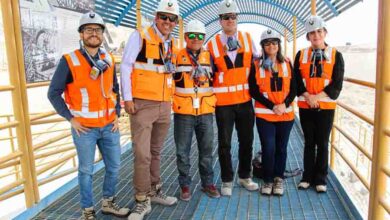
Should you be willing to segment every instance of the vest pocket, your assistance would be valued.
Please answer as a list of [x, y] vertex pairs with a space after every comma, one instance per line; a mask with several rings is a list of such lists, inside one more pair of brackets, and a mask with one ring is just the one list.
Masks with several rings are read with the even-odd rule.
[[146, 52], [146, 58], [157, 59], [161, 58], [160, 57], [159, 44], [157, 43], [158, 44], [151, 43], [147, 43]]
[[174, 94], [173, 101], [173, 109], [175, 113], [186, 114], [193, 114], [193, 110], [192, 97], [188, 96], [181, 96]]
[[200, 112], [201, 114], [212, 113], [215, 111], [216, 103], [217, 100], [215, 95], [214, 94], [210, 96], [206, 96], [202, 97], [202, 102], [200, 108], [201, 111]]

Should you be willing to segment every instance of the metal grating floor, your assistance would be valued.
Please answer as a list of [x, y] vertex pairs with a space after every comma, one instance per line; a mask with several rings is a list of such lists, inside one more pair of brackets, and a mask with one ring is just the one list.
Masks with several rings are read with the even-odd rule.
[[[197, 165], [197, 156], [196, 143], [194, 138], [191, 154], [191, 173], [193, 177], [193, 183], [191, 189], [193, 193], [190, 202], [179, 201], [177, 205], [170, 207], [165, 207], [158, 205], [152, 206], [152, 211], [145, 219], [241, 219], [339, 219], [360, 219], [360, 216], [354, 216], [348, 206], [348, 199], [342, 197], [340, 191], [333, 179], [329, 177], [328, 193], [324, 194], [317, 194], [314, 189], [302, 191], [296, 188], [301, 177], [287, 178], [285, 182], [285, 194], [281, 197], [273, 196], [269, 197], [263, 196], [258, 192], [249, 192], [235, 185], [232, 197], [222, 197], [218, 199], [210, 199], [200, 191], [200, 180]], [[32, 219], [80, 219], [78, 186], [50, 205]], [[161, 166], [163, 189], [170, 195], [179, 196], [179, 187], [177, 179], [175, 148], [173, 137], [173, 129], [171, 128], [162, 153]], [[132, 182], [133, 168], [133, 157], [132, 150], [129, 150], [122, 155], [122, 162], [117, 190], [117, 202], [122, 205], [132, 207], [134, 202]], [[299, 123], [295, 123], [290, 136], [288, 151], [287, 169], [291, 170], [302, 166], [303, 148], [303, 138]], [[98, 219], [120, 219], [104, 215], [100, 213], [104, 168], [94, 175], [94, 192]], [[217, 145], [215, 141], [214, 160], [215, 181], [218, 188], [221, 184], [219, 164], [217, 154]], [[233, 164], [236, 170], [238, 166], [237, 147], [237, 139], [233, 138], [232, 152], [233, 156]], [[256, 128], [255, 131], [255, 153], [260, 146]], [[261, 183], [259, 179], [254, 180]]]

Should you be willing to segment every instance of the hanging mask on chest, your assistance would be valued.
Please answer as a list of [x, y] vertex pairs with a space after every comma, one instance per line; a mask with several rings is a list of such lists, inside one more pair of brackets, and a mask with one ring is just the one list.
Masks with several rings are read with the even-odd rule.
[[274, 63], [270, 58], [266, 58], [268, 59], [263, 60], [262, 65], [261, 65], [263, 69], [271, 71], [271, 72], [274, 76], [275, 74], [277, 75], [278, 73], [277, 69], [276, 71], [274, 67]]
[[165, 73], [168, 74], [174, 74], [176, 71], [175, 65], [173, 64], [171, 60], [166, 60], [168, 61], [164, 62]]
[[234, 51], [238, 49], [239, 48], [240, 48], [239, 40], [238, 42], [237, 40], [232, 38], [233, 37], [229, 37], [226, 45], [228, 51]]
[[195, 85], [200, 86], [204, 85], [208, 80], [209, 79], [209, 75], [206, 69], [201, 66], [196, 66], [192, 72], [191, 77], [193, 80]]
[[98, 61], [94, 62], [94, 65], [91, 70], [90, 75], [91, 79], [96, 80], [99, 76], [101, 74], [105, 72], [109, 67], [108, 63], [102, 60], [96, 60]]

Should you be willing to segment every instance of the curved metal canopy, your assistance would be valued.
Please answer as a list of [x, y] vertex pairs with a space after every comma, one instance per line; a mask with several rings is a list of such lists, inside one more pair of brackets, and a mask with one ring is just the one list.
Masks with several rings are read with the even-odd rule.
[[[236, 0], [236, 1], [241, 12], [239, 16], [239, 23], [251, 23], [263, 25], [278, 31], [283, 37], [285, 29], [287, 32], [287, 38], [290, 42], [293, 38], [293, 17], [296, 16], [297, 22], [297, 37], [301, 36], [304, 32], [304, 21], [310, 16], [311, 10], [311, 0]], [[192, 19], [197, 19], [203, 22], [206, 26], [207, 36], [210, 37], [220, 31], [220, 27], [218, 19], [217, 10], [221, 0], [179, 0], [180, 12], [185, 24]], [[120, 25], [132, 28], [136, 28], [136, 0], [96, 0], [96, 9], [103, 17], [105, 21], [116, 25]], [[321, 16], [327, 21], [337, 16], [354, 5], [363, 0], [317, 0], [317, 15]], [[144, 17], [153, 18], [159, 0], [142, 0], [141, 7], [141, 13]]]

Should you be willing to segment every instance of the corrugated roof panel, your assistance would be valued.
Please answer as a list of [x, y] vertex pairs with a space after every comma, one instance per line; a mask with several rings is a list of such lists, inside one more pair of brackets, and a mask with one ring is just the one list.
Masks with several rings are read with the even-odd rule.
[[[284, 35], [284, 29], [288, 30], [287, 38], [290, 42], [293, 36], [292, 34], [293, 28], [292, 19], [293, 15], [297, 17], [297, 35], [298, 37], [304, 34], [304, 21], [311, 15], [310, 8], [311, 0], [250, 0], [236, 0], [241, 12], [239, 18], [239, 23], [253, 23], [267, 26]], [[197, 19], [206, 24], [207, 36], [211, 37], [220, 30], [217, 11], [220, 1], [216, 0], [178, 0], [181, 10], [181, 14], [185, 24], [192, 19]], [[136, 8], [135, 0], [97, 0], [95, 4], [97, 10], [107, 22], [134, 28], [136, 27]], [[363, 0], [317, 0], [317, 14], [326, 20], [330, 20], [359, 2]], [[156, 8], [158, 4], [158, 0], [142, 0], [141, 5], [141, 13], [144, 17], [153, 18]], [[178, 28], [176, 27], [174, 33], [178, 34]]]

